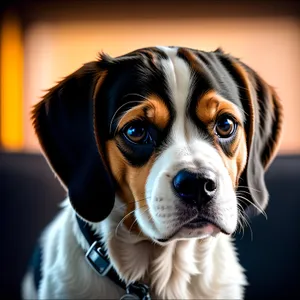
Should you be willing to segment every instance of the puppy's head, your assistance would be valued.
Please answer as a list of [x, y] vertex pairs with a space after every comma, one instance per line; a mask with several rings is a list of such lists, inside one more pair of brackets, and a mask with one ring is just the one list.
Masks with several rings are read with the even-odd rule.
[[275, 93], [254, 71], [236, 59], [219, 50], [208, 53], [185, 48], [167, 48], [159, 47], [138, 50], [114, 59], [103, 54], [98, 61], [87, 64], [54, 87], [35, 108], [33, 116], [35, 128], [45, 155], [53, 169], [68, 190], [71, 202], [77, 213], [88, 221], [97, 222], [106, 218], [113, 208], [116, 194], [124, 203], [126, 216], [124, 223], [128, 228], [140, 231], [148, 238], [162, 242], [177, 238], [204, 237], [220, 232], [231, 234], [236, 229], [239, 207], [249, 212], [253, 207], [263, 211], [268, 200], [264, 179], [264, 173], [274, 156], [278, 147], [282, 122], [281, 106]]

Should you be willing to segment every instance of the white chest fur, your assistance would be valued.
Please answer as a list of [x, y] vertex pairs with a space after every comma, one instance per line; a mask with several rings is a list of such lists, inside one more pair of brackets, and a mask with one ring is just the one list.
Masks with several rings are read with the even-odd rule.
[[[121, 237], [108, 233], [109, 226], [105, 224], [101, 227], [107, 240], [108, 252], [114, 266], [124, 279], [131, 281], [142, 280], [149, 284], [152, 298], [175, 299], [211, 299], [232, 298], [239, 299], [243, 298], [243, 286], [247, 283], [242, 269], [238, 262], [230, 237], [221, 234], [202, 241], [196, 239], [176, 241], [172, 242], [166, 246], [162, 246], [146, 241], [128, 243], [128, 237], [123, 230], [119, 233]], [[88, 246], [77, 226], [73, 211], [67, 206], [49, 226], [43, 234], [42, 241], [44, 245], [43, 262], [42, 266], [43, 276], [38, 292], [39, 298], [73, 299], [112, 298], [117, 299], [124, 294], [123, 290], [107, 278], [99, 276], [86, 262], [84, 255]]]

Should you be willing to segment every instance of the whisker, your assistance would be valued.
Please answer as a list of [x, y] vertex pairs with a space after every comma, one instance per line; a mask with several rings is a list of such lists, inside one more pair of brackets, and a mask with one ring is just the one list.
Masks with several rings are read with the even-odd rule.
[[[237, 191], [236, 193], [237, 197], [243, 198], [245, 200], [249, 202], [247, 203], [250, 203], [255, 207], [263, 214], [267, 221], [267, 215], [264, 210], [260, 205], [256, 198], [250, 193], [246, 191], [242, 191], [244, 190], [240, 191]], [[249, 200], [245, 194], [246, 194], [250, 195], [253, 199], [255, 203], [253, 203]], [[258, 189], [257, 191], [259, 192]], [[243, 197], [244, 196], [246, 197]]]
[[115, 232], [115, 236], [117, 236], [117, 232], [119, 228], [123, 223], [126, 218], [130, 215], [136, 211], [134, 210], [130, 212], [123, 217], [116, 227]]
[[[137, 100], [134, 100], [126, 102], [119, 107], [114, 114], [111, 119], [109, 128], [109, 132], [111, 133], [111, 129], [112, 125], [113, 122], [115, 117], [117, 114], [124, 106], [129, 104], [130, 103], [140, 103], [143, 101]], [[132, 94], [128, 94], [123, 97], [124, 99], [125, 97], [130, 95]], [[132, 95], [134, 95], [133, 93]]]
[[249, 186], [245, 186], [239, 185], [240, 188], [246, 188], [250, 190], [254, 190], [255, 191], [260, 192], [262, 191]]
[[123, 99], [129, 96], [136, 96], [140, 97], [145, 100], [150, 100], [148, 98], [138, 93], [130, 93], [126, 94], [125, 97], [124, 95], [122, 99]]
[[267, 220], [267, 217], [265, 212], [260, 206], [255, 204], [245, 197], [244, 197], [241, 195], [237, 195], [237, 197], [240, 201], [246, 203], [243, 201], [245, 201], [251, 205], [253, 205], [258, 211], [264, 215]]
[[[131, 236], [131, 231], [134, 225], [137, 221], [137, 219], [135, 216], [135, 220], [132, 224], [129, 229], [129, 233]], [[141, 215], [144, 215], [149, 209], [149, 207], [147, 207], [142, 213]], [[141, 230], [140, 231], [141, 233]]]
[[[148, 218], [148, 220], [151, 224], [153, 220], [151, 215], [149, 213]], [[142, 233], [142, 231], [140, 228], [140, 231], [138, 235], [139, 238]], [[148, 208], [146, 211], [147, 211], [150, 209]]]
[[[139, 199], [130, 201], [125, 203], [118, 206], [117, 209], [119, 209], [129, 204], [132, 204], [141, 202], [146, 200], [151, 199], [151, 196], [146, 196], [146, 197]], [[148, 193], [151, 195], [152, 194], [152, 190], [151, 189]]]
[[[263, 211], [265, 210], [260, 206], [260, 205], [258, 200], [252, 195], [251, 196], [251, 197], [254, 201], [257, 206]], [[245, 191], [241, 191], [237, 194], [243, 197], [244, 196], [249, 200], [247, 201], [251, 201], [246, 197], [248, 196], [242, 193], [245, 193]]]
[[130, 225], [129, 231], [129, 235], [131, 235], [131, 231], [134, 225], [137, 221], [137, 219], [135, 215], [135, 219], [131, 226]]
[[267, 216], [266, 212], [260, 207], [259, 206], [259, 205], [252, 202], [248, 199], [240, 195], [237, 195], [237, 198], [243, 202], [243, 200], [254, 206], [265, 218], [266, 220], [268, 219]]
[[257, 199], [250, 193], [246, 191], [237, 191], [236, 193], [237, 197], [241, 196], [243, 199], [245, 195], [245, 199], [246, 197], [248, 202], [249, 201], [250, 201], [247, 197], [248, 196], [244, 194], [246, 194], [250, 195], [253, 199], [256, 205], [263, 211], [264, 211], [260, 206], [259, 201], [257, 201]]
[[116, 227], [115, 232], [115, 236], [117, 236], [117, 232], [119, 228], [123, 223], [125, 219], [135, 212], [135, 211], [144, 207], [146, 207], [146, 205], [144, 206], [142, 206], [133, 210], [124, 216], [121, 220]]
[[249, 228], [251, 236], [251, 241], [253, 241], [253, 231], [249, 221], [247, 220], [246, 216], [243, 216], [243, 219], [246, 224], [247, 227]]
[[244, 212], [241, 212], [241, 218], [245, 225], [249, 228], [251, 237], [251, 241], [253, 241], [253, 233], [252, 228], [249, 221], [248, 222], [247, 216], [242, 213]]
[[132, 204], [137, 203], [150, 199], [152, 197], [148, 196], [150, 197], [146, 197], [141, 199], [135, 200], [128, 202], [125, 203], [118, 206], [117, 209], [123, 208], [124, 207], [128, 205], [128, 204]]
[[248, 227], [250, 231], [251, 237], [251, 241], [253, 241], [253, 232], [251, 227], [250, 222], [247, 218], [247, 215], [244, 214], [244, 210], [240, 203], [238, 203], [238, 209], [239, 215], [238, 213], [239, 219], [239, 224], [242, 228], [243, 231], [242, 238], [244, 237], [244, 225]]
[[237, 195], [240, 194], [246, 193], [247, 194], [251, 196], [252, 196], [250, 192], [246, 191], [237, 191], [236, 193]]
[[241, 221], [242, 215], [241, 215], [242, 213], [241, 208], [242, 208], [239, 202], [238, 205], [238, 229], [240, 234], [242, 231], [242, 239], [244, 236], [244, 228], [242, 220]]

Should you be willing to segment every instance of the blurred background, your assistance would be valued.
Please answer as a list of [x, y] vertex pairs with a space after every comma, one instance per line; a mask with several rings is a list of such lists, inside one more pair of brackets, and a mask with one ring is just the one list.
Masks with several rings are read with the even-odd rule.
[[39, 233], [57, 211], [58, 204], [65, 195], [40, 153], [39, 146], [30, 121], [30, 113], [33, 105], [39, 101], [47, 89], [51, 88], [58, 81], [78, 68], [84, 63], [96, 59], [99, 52], [103, 51], [113, 56], [121, 55], [138, 48], [159, 45], [176, 45], [212, 51], [219, 47], [239, 58], [257, 71], [270, 84], [274, 86], [284, 105], [285, 119], [283, 137], [279, 155], [266, 178], [272, 199], [267, 211], [269, 218], [268, 223], [262, 218], [253, 223], [254, 244], [247, 229], [242, 242], [237, 241], [242, 263], [246, 268], [252, 285], [247, 292], [247, 299], [258, 299], [257, 295], [266, 298], [286, 297], [298, 289], [299, 277], [299, 224], [297, 212], [300, 208], [300, 101], [299, 97], [300, 61], [300, 1], [285, 0], [263, 1], [220, 0], [200, 1], [149, 1], [98, 1], [54, 0], [32, 1], [1, 0], [0, 29], [0, 192], [1, 214], [0, 218], [1, 236], [0, 256], [1, 296], [15, 299], [19, 297], [19, 283]]
[[181, 45], [198, 49], [213, 50], [220, 46], [226, 51], [241, 59], [259, 72], [266, 81], [275, 87], [283, 102], [286, 115], [281, 153], [300, 153], [300, 105], [298, 88], [300, 75], [300, 29], [298, 1], [188, 1], [100, 1], [46, 1], [8, 1], [3, 12], [1, 27], [1, 79], [0, 144], [3, 149], [36, 152], [39, 147], [30, 122], [30, 113], [32, 106], [40, 100], [42, 95], [59, 80], [80, 67], [83, 63], [96, 59], [98, 52], [103, 51], [113, 56], [124, 54], [138, 48], [156, 45]]

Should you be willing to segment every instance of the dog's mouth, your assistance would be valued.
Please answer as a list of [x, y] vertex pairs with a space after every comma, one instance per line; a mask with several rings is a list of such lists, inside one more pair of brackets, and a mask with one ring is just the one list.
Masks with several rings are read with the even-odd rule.
[[202, 216], [197, 216], [197, 217], [191, 220], [184, 224], [177, 230], [171, 235], [167, 238], [159, 239], [156, 240], [160, 243], [165, 243], [171, 241], [177, 234], [179, 232], [183, 229], [198, 230], [209, 228], [213, 231], [218, 231], [230, 236], [230, 232], [229, 232], [217, 221], [211, 218]]
[[211, 218], [202, 216], [201, 216], [196, 217], [196, 218], [184, 225], [184, 227], [193, 229], [196, 228], [200, 228], [208, 225], [212, 225], [216, 227], [223, 233], [227, 235], [231, 234], [217, 221]]

